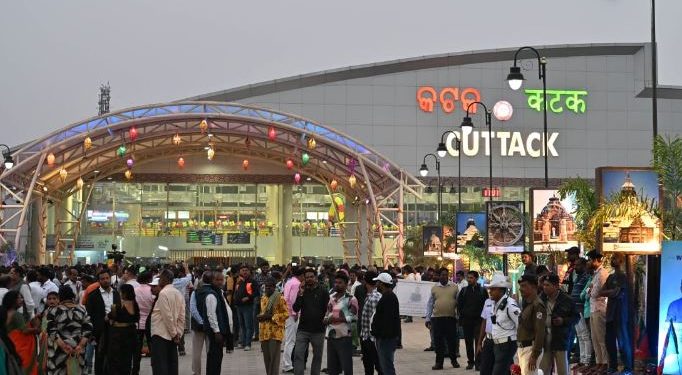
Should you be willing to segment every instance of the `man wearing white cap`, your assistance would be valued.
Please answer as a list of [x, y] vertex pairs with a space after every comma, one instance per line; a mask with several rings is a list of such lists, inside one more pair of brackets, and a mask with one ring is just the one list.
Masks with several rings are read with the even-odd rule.
[[400, 325], [399, 302], [397, 297], [393, 292], [394, 283], [390, 274], [384, 272], [380, 274], [372, 280], [379, 282], [377, 284], [379, 291], [382, 295], [377, 304], [376, 308], [371, 324], [371, 335], [375, 338], [376, 342], [377, 354], [379, 362], [379, 366], [383, 375], [395, 375], [394, 359], [394, 355], [400, 335]]
[[496, 273], [493, 277], [490, 284], [486, 285], [490, 297], [494, 302], [492, 313], [490, 317], [492, 324], [492, 332], [490, 338], [493, 343], [494, 363], [492, 371], [492, 375], [508, 375], [510, 366], [514, 363], [514, 357], [517, 347], [517, 332], [519, 315], [521, 311], [517, 303], [514, 299], [506, 294], [511, 285], [507, 280], [506, 276], [500, 273]]

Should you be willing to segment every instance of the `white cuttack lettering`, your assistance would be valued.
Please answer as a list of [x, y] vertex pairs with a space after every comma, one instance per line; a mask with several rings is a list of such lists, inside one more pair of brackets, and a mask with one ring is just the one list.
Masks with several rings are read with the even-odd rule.
[[[461, 132], [449, 133], [446, 139], [446, 148], [449, 154], [454, 157], [459, 157], [460, 154], [456, 147], [456, 141], [457, 137], [461, 137], [462, 142], [461, 146], [465, 156], [477, 156], [480, 150], [479, 143], [479, 138], [483, 139], [485, 157], [498, 148], [501, 157], [526, 156], [534, 158], [544, 156], [544, 141], [543, 133], [537, 132], [530, 132], [526, 137], [520, 132], [500, 131], [496, 132], [476, 131], [465, 129]], [[559, 156], [555, 146], [559, 133], [553, 132], [547, 134], [547, 150], [550, 156], [555, 157]], [[493, 144], [494, 139], [500, 140], [497, 145]]]

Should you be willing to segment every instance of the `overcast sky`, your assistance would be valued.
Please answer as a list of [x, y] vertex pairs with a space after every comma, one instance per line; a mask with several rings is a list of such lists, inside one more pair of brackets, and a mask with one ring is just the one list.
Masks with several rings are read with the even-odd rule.
[[[109, 81], [112, 88], [112, 110], [136, 105], [168, 101], [256, 82], [327, 69], [439, 53], [530, 45], [581, 43], [649, 42], [650, 1], [644, 0], [433, 0], [429, 1], [385, 0], [241, 0], [192, 1], [162, 0], [57, 1], [53, 0], [7, 1], [0, 3], [0, 123], [3, 130], [0, 143], [16, 145], [96, 114], [99, 84]], [[660, 84], [682, 85], [681, 53], [679, 46], [682, 34], [682, 0], [657, 0]]]

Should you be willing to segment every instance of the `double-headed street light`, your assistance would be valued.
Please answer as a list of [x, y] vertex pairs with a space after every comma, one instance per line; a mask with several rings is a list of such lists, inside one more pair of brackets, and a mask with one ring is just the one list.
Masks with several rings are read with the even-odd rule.
[[11, 169], [14, 165], [14, 161], [11, 155], [11, 151], [10, 147], [4, 144], [0, 144], [0, 147], [2, 147], [6, 148], [6, 151], [2, 151], [2, 153], [4, 160], [4, 166], [6, 170], [7, 170]]
[[422, 164], [419, 171], [422, 177], [426, 177], [429, 172], [426, 162], [427, 157], [431, 156], [435, 161], [436, 168], [437, 174], [437, 185], [438, 183], [437, 192], [438, 196], [437, 197], [437, 210], [436, 221], [439, 222], [441, 212], [442, 200], [441, 174], [440, 169], [440, 160], [434, 153], [429, 153], [424, 156]]
[[469, 111], [472, 105], [480, 104], [484, 109], [484, 114], [485, 122], [488, 128], [489, 135], [488, 142], [490, 142], [489, 149], [489, 189], [490, 187], [489, 196], [489, 200], [492, 201], [493, 181], [492, 144], [491, 120], [492, 118], [491, 112], [489, 111], [487, 106], [483, 103], [479, 101], [476, 101], [469, 104], [466, 109], [466, 115], [463, 119], [461, 126], [462, 129], [467, 128], [472, 129], [474, 126], [471, 118], [469, 115]]
[[548, 174], [548, 143], [547, 104], [546, 68], [547, 60], [543, 57], [540, 54], [534, 47], [525, 46], [517, 50], [514, 55], [514, 65], [510, 68], [510, 72], [507, 77], [510, 88], [515, 91], [521, 88], [522, 85], [525, 78], [521, 72], [521, 68], [517, 66], [517, 59], [520, 52], [524, 50], [531, 50], [536, 56], [538, 61], [539, 73], [539, 77], [542, 81], [543, 89], [543, 143], [544, 159], [545, 163], [544, 168], [544, 173], [545, 187], [549, 187]]

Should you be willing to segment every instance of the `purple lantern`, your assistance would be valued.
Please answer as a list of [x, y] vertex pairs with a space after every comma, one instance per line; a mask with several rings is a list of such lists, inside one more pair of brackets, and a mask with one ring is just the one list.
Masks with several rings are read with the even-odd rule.
[[134, 160], [132, 158], [128, 158], [126, 162], [128, 168], [132, 168], [134, 163]]

